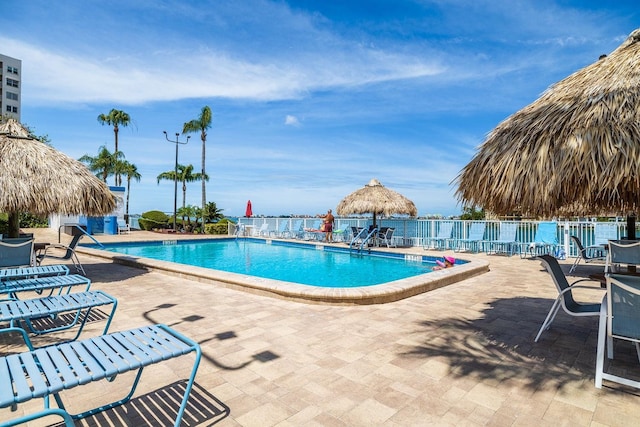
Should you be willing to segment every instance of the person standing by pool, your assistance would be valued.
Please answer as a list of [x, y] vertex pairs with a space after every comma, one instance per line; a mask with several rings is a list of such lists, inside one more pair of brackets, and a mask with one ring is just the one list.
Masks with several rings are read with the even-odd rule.
[[324, 217], [322, 229], [325, 233], [325, 237], [324, 241], [332, 243], [333, 241], [333, 228], [335, 219], [332, 214], [332, 210], [330, 208], [326, 215], [322, 216]]

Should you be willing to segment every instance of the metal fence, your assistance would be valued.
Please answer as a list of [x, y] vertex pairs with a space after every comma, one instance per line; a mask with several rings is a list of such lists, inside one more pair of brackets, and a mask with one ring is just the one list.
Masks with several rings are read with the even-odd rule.
[[[450, 243], [454, 244], [456, 240], [468, 238], [471, 225], [475, 222], [486, 222], [484, 240], [498, 240], [501, 221], [495, 220], [482, 221], [421, 219], [377, 219], [377, 227], [391, 227], [395, 228], [393, 240], [397, 246], [412, 247], [425, 247], [429, 239], [437, 236], [443, 222], [454, 222]], [[570, 257], [574, 257], [578, 255], [577, 249], [571, 241], [570, 236], [575, 235], [581, 240], [584, 246], [595, 245], [595, 221], [557, 221], [557, 238], [559, 247]], [[255, 218], [239, 218], [237, 223], [243, 227], [247, 235], [251, 235], [253, 230], [259, 230], [265, 223], [267, 228], [274, 236], [282, 227], [282, 222], [287, 222], [287, 229], [291, 230], [298, 221], [302, 221], [302, 228], [310, 228], [317, 222], [319, 218], [307, 217], [303, 218], [259, 217]], [[537, 226], [540, 221], [528, 221], [507, 221], [517, 224], [516, 242], [521, 243], [534, 242]], [[334, 228], [340, 228], [344, 225], [356, 227], [368, 227], [373, 224], [371, 218], [336, 218]], [[616, 238], [620, 238], [626, 235], [626, 222], [622, 221], [614, 222], [617, 233]], [[230, 229], [228, 234], [235, 234], [235, 229]]]

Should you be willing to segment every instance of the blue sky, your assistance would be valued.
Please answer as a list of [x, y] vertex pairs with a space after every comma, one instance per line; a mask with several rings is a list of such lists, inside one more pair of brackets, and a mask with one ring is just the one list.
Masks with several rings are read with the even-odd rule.
[[[452, 181], [470, 160], [488, 132], [505, 118], [536, 99], [548, 86], [613, 51], [640, 23], [640, 13], [636, 1], [370, 0], [355, 1], [177, 0], [45, 1], [0, 2], [0, 53], [22, 60], [22, 120], [39, 135], [48, 134], [54, 147], [73, 157], [96, 155], [103, 144], [113, 151], [113, 129], [99, 124], [96, 117], [114, 108], [126, 111], [134, 123], [120, 131], [119, 147], [142, 174], [142, 182], [131, 184], [130, 213], [155, 209], [173, 211], [173, 182], [156, 183], [157, 174], [174, 169], [175, 146], [164, 139], [163, 129], [173, 136], [207, 104], [214, 115], [207, 142], [207, 200], [216, 202], [227, 216], [242, 215], [249, 198], [255, 214], [317, 214], [336, 207], [341, 199], [375, 178], [414, 201], [421, 216], [434, 214], [451, 215], [461, 212]], [[201, 143], [198, 135], [193, 135], [188, 145], [180, 147], [180, 162], [200, 169]], [[200, 183], [188, 184], [187, 203], [200, 205]]]

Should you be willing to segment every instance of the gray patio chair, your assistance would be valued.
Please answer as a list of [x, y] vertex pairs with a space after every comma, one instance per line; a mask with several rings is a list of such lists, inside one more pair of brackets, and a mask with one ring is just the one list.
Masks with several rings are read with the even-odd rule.
[[[59, 261], [70, 260], [74, 265], [77, 271], [78, 272], [86, 276], [84, 269], [75, 251], [75, 249], [79, 241], [83, 236], [83, 234], [75, 234], [69, 244], [70, 245], [56, 244], [51, 244], [47, 246], [43, 253], [36, 256], [37, 264], [39, 264], [46, 258], [54, 259]], [[64, 251], [62, 255], [50, 253], [50, 250], [54, 250], [56, 249]]]
[[607, 276], [607, 294], [603, 300], [600, 315], [596, 363], [595, 388], [602, 388], [603, 379], [636, 388], [640, 388], [640, 381], [621, 376], [626, 371], [620, 370], [615, 374], [606, 371], [604, 353], [606, 348], [608, 359], [613, 359], [613, 338], [633, 342], [640, 361], [640, 312], [638, 308], [640, 304], [640, 277], [635, 276], [611, 274]]
[[541, 255], [537, 257], [551, 276], [558, 292], [558, 296], [554, 302], [535, 339], [536, 343], [543, 332], [549, 328], [561, 307], [567, 314], [574, 316], [598, 316], [600, 313], [600, 303], [578, 303], [573, 297], [572, 291], [577, 288], [589, 289], [603, 291], [598, 282], [598, 287], [576, 285], [576, 283], [588, 281], [595, 282], [589, 279], [581, 279], [569, 284], [569, 283], [557, 259], [550, 255]]
[[378, 233], [377, 238], [379, 246], [386, 245], [388, 248], [397, 246], [393, 242], [393, 235], [395, 231], [395, 228], [389, 227], [382, 227]]
[[604, 252], [604, 246], [592, 246], [585, 248], [580, 240], [577, 236], [571, 235], [570, 237], [578, 250], [578, 255], [569, 271], [570, 274], [574, 272], [577, 266], [582, 259], [586, 263], [590, 263], [596, 261], [606, 261], [606, 255]]
[[0, 241], [0, 268], [13, 267], [30, 266], [34, 264], [34, 255], [33, 248], [34, 242], [32, 238], [8, 238]]
[[622, 264], [631, 265], [636, 265], [640, 264], [640, 241], [631, 241], [617, 240], [619, 241], [610, 240], [608, 246], [608, 250], [605, 267], [605, 274], [613, 271], [614, 267]]

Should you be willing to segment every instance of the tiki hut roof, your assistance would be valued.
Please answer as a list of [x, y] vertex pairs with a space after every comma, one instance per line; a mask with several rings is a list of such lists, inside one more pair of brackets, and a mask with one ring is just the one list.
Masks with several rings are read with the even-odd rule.
[[466, 205], [476, 205], [498, 214], [518, 211], [535, 216], [552, 216], [562, 214], [586, 215], [607, 212], [625, 212], [638, 210], [640, 196], [640, 29], [633, 32], [615, 51], [553, 85], [534, 102], [506, 119], [490, 132], [473, 159], [465, 166], [456, 179], [458, 186], [456, 196]]
[[388, 216], [394, 214], [405, 214], [413, 217], [417, 215], [417, 210], [413, 202], [404, 196], [383, 186], [377, 179], [372, 179], [368, 184], [345, 197], [338, 205], [336, 211], [339, 215], [362, 214], [372, 213], [374, 216], [374, 225], [376, 215], [382, 214]]
[[0, 212], [28, 212], [41, 215], [54, 213], [71, 214], [100, 215], [108, 213], [115, 209], [115, 198], [106, 185], [96, 177], [81, 163], [30, 136], [28, 131], [15, 120], [10, 119], [0, 127]]

